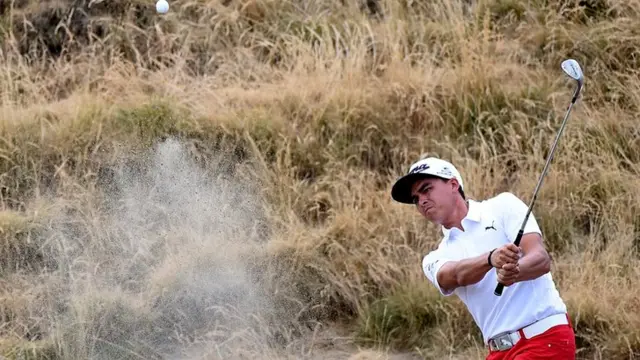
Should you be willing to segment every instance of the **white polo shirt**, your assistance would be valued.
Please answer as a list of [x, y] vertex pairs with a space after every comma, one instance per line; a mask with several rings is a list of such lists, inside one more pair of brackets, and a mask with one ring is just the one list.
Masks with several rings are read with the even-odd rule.
[[[561, 298], [549, 273], [533, 280], [518, 282], [505, 288], [501, 296], [493, 295], [497, 282], [496, 268], [491, 269], [482, 280], [475, 284], [463, 287], [459, 287], [452, 292], [445, 293], [438, 284], [436, 275], [441, 266], [448, 261], [454, 261], [477, 256], [509, 243], [513, 243], [529, 207], [513, 194], [506, 192], [480, 202], [469, 200], [469, 210], [467, 215], [462, 221], [463, 231], [455, 227], [449, 230], [443, 228], [444, 236], [437, 249], [426, 255], [423, 260], [423, 270], [427, 277], [443, 295], [449, 296], [455, 293], [465, 304], [482, 332], [485, 343], [494, 336], [507, 331], [515, 331], [548, 316], [567, 312], [566, 306]], [[532, 212], [525, 228], [524, 234], [534, 232], [542, 234]]]

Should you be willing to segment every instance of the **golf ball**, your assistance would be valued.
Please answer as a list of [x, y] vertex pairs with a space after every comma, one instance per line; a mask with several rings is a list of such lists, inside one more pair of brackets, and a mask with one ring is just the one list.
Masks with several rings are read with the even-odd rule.
[[156, 4], [156, 8], [157, 12], [162, 14], [167, 13], [169, 9], [169, 5], [167, 1], [165, 0], [158, 0]]

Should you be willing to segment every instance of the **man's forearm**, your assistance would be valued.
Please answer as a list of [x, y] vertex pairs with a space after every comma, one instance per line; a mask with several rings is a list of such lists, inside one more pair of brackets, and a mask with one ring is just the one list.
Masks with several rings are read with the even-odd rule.
[[453, 289], [457, 287], [474, 284], [482, 280], [488, 271], [492, 269], [487, 260], [489, 254], [488, 252], [475, 257], [453, 262], [446, 263], [440, 270], [438, 274], [438, 281], [443, 288], [449, 289]]
[[478, 282], [483, 279], [487, 272], [492, 269], [487, 260], [489, 253], [486, 253], [479, 256], [472, 258], [462, 260], [457, 263], [455, 271], [459, 286], [465, 286], [477, 283]]
[[532, 280], [541, 276], [550, 271], [550, 266], [551, 262], [549, 257], [545, 253], [540, 251], [536, 251], [525, 255], [520, 259], [518, 263], [519, 271], [516, 281], [517, 282]]

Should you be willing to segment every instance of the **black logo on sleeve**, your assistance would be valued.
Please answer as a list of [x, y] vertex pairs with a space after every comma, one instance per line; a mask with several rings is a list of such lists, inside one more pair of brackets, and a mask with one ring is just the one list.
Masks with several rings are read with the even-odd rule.
[[429, 263], [427, 267], [427, 271], [430, 272], [432, 272], [434, 268], [434, 267], [438, 261], [437, 259], [436, 261], [432, 262]]
[[497, 230], [494, 226], [494, 221], [492, 221], [492, 225], [487, 227], [485, 227], [485, 231], [489, 231], [487, 230], [492, 229], [495, 231], [497, 231]]

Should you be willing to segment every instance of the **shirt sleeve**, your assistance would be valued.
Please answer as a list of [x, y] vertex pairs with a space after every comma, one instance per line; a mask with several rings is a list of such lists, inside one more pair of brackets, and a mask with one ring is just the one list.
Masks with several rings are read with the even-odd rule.
[[[507, 236], [512, 243], [515, 240], [528, 210], [528, 205], [525, 203], [512, 193], [502, 193], [500, 196], [500, 200], [499, 205], [503, 215], [503, 225]], [[532, 233], [537, 233], [543, 235], [532, 210], [530, 214], [524, 229], [523, 234]]]
[[450, 291], [446, 291], [441, 288], [437, 280], [437, 274], [440, 269], [445, 263], [449, 261], [453, 261], [453, 259], [447, 256], [444, 248], [440, 247], [439, 248], [427, 254], [424, 258], [422, 264], [424, 272], [426, 276], [433, 284], [437, 288], [441, 294], [445, 296], [449, 296], [453, 294], [455, 290]]

